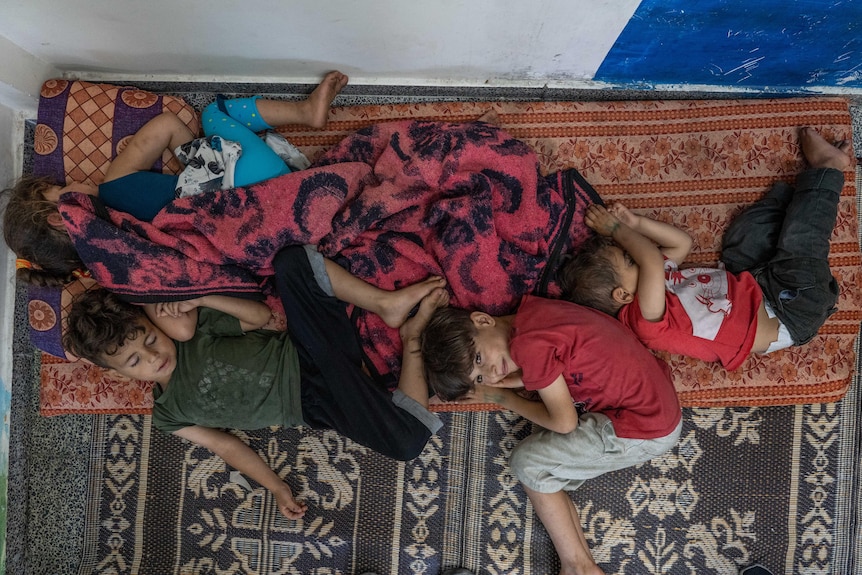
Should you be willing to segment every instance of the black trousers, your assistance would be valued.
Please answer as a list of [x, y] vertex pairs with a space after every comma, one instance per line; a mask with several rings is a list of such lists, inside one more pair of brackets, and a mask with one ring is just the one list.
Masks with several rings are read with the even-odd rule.
[[811, 340], [830, 315], [835, 312], [839, 291], [838, 285], [829, 268], [829, 243], [836, 220], [840, 195], [844, 182], [844, 174], [835, 168], [808, 169], [797, 176], [795, 189], [782, 182], [775, 184], [765, 197], [742, 212], [729, 226], [723, 238], [722, 260], [730, 272], [750, 271], [760, 285], [767, 300], [792, 337], [795, 345], [801, 345]]
[[301, 374], [301, 393], [303, 418], [310, 427], [333, 429], [362, 445], [396, 460], [411, 460], [420, 454], [431, 434], [430, 430], [415, 417], [394, 403], [392, 393], [362, 370], [362, 353], [358, 338], [341, 300], [323, 293], [316, 281], [303, 246], [282, 249], [274, 259], [276, 285], [285, 310], [290, 337], [298, 351]]

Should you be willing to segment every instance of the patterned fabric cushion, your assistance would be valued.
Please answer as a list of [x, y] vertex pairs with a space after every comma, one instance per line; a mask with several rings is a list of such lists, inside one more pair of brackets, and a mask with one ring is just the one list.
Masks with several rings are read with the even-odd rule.
[[[98, 184], [104, 180], [105, 172], [110, 162], [127, 144], [132, 135], [149, 120], [165, 111], [171, 111], [179, 117], [195, 132], [200, 129], [196, 111], [179, 98], [159, 95], [134, 88], [67, 80], [48, 80], [42, 86], [34, 141], [34, 175], [49, 177], [58, 183], [84, 182]], [[60, 288], [31, 288], [29, 309], [31, 332], [31, 340], [36, 347], [57, 357], [67, 357], [60, 342], [62, 309], [60, 305]], [[154, 168], [167, 173], [178, 173], [182, 167], [168, 151]]]
[[54, 356], [59, 359], [77, 360], [78, 358], [67, 352], [62, 346], [63, 320], [71, 305], [76, 295], [99, 286], [90, 278], [78, 278], [62, 287], [55, 287], [29, 286], [29, 300], [28, 307], [31, 341], [35, 347]]
[[[621, 199], [634, 209], [683, 227], [696, 239], [689, 263], [708, 264], [718, 261], [722, 233], [733, 216], [764, 193], [770, 184], [779, 178], [791, 182], [802, 166], [797, 137], [798, 126], [811, 125], [833, 140], [852, 138], [848, 102], [842, 98], [792, 98], [777, 100], [727, 100], [691, 101], [434, 103], [402, 105], [376, 105], [335, 108], [324, 131], [291, 126], [280, 131], [312, 160], [348, 134], [367, 125], [398, 118], [462, 121], [475, 119], [493, 107], [507, 131], [536, 149], [544, 173], [575, 167], [608, 203]], [[846, 393], [855, 366], [855, 341], [862, 315], [862, 296], [856, 286], [862, 284], [862, 263], [857, 234], [856, 189], [848, 173], [832, 243], [831, 265], [842, 289], [838, 309], [811, 344], [760, 357], [752, 357], [738, 371], [728, 372], [721, 367], [678, 356], [667, 356], [682, 403], [688, 406], [772, 405], [834, 401]], [[91, 381], [81, 373], [43, 371], [42, 413], [105, 411], [111, 398], [100, 394], [104, 381]], [[92, 394], [79, 392], [80, 403], [71, 391], [48, 394], [48, 390], [70, 380], [85, 381]], [[124, 400], [116, 402], [116, 412], [129, 412], [150, 406], [151, 394], [144, 394], [143, 404], [131, 409]], [[446, 403], [437, 410], [458, 410], [466, 408]], [[46, 403], [46, 396], [63, 399], [54, 404]], [[98, 397], [98, 404], [87, 398]]]
[[[82, 182], [98, 184], [103, 181], [108, 164], [127, 144], [132, 135], [149, 120], [165, 111], [172, 111], [196, 133], [200, 129], [196, 111], [180, 98], [159, 95], [134, 88], [67, 80], [48, 80], [42, 86], [34, 141], [34, 175], [50, 177], [58, 183]], [[103, 379], [104, 370], [86, 362], [70, 363], [61, 343], [62, 318], [73, 296], [91, 285], [76, 281], [63, 288], [30, 286], [28, 307], [31, 340], [34, 346], [43, 351], [43, 413], [61, 413], [69, 411], [116, 412], [116, 405], [125, 405], [133, 412], [140, 412], [141, 399], [129, 394], [117, 393], [135, 398], [131, 403], [110, 399], [102, 410], [100, 401], [114, 394], [112, 377], [100, 384], [101, 394], [87, 394], [84, 385], [74, 393], [65, 393], [70, 382], [95, 382]], [[178, 173], [182, 166], [167, 152], [153, 168], [168, 173]]]

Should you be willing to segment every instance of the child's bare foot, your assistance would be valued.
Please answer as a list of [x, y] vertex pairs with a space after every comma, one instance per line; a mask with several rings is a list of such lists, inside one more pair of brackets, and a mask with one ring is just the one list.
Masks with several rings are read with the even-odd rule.
[[406, 345], [411, 341], [415, 342], [421, 338], [421, 335], [427, 325], [430, 321], [436, 309], [448, 306], [449, 302], [449, 293], [442, 287], [436, 287], [419, 302], [417, 313], [405, 321], [400, 328], [400, 335], [403, 343]]
[[321, 128], [325, 126], [327, 122], [330, 105], [334, 99], [347, 84], [349, 77], [337, 71], [333, 71], [328, 73], [315, 89], [303, 103], [305, 108], [304, 113], [306, 117], [304, 124], [316, 128]]
[[805, 127], [800, 130], [800, 143], [804, 157], [811, 168], [832, 168], [844, 171], [851, 169], [852, 163], [849, 153], [850, 145], [846, 140], [835, 145], [828, 143], [815, 129]]
[[501, 121], [497, 112], [493, 109], [486, 112], [476, 120], [478, 121], [487, 123], [497, 127], [501, 127]]
[[423, 299], [435, 289], [444, 287], [447, 283], [443, 277], [433, 276], [423, 281], [392, 292], [386, 292], [385, 299], [382, 303], [379, 315], [389, 327], [397, 328], [406, 322], [411, 313]]

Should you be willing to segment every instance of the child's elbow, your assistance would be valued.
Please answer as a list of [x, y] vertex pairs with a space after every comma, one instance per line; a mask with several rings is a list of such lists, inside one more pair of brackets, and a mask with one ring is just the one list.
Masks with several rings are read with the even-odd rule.
[[171, 332], [169, 335], [173, 340], [181, 342], [186, 342], [192, 339], [196, 332], [196, 324], [189, 325], [177, 324], [171, 328]]
[[578, 420], [577, 416], [572, 418], [567, 418], [563, 421], [558, 422], [554, 427], [553, 431], [564, 435], [572, 432], [578, 427]]
[[694, 245], [694, 241], [692, 237], [688, 232], [683, 232], [684, 237], [681, 248], [684, 252], [686, 257], [690, 252]]
[[248, 320], [240, 322], [242, 330], [245, 332], [251, 331], [262, 328], [269, 323], [272, 317], [272, 313], [269, 307], [263, 304], [262, 304], [256, 310], [253, 318], [249, 318]]

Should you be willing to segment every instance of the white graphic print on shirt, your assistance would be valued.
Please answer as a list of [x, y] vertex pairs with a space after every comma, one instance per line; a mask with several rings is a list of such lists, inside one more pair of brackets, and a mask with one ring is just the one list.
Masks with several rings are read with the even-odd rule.
[[677, 296], [690, 319], [694, 336], [713, 341], [719, 332], [725, 318], [731, 311], [732, 303], [728, 298], [728, 286], [727, 273], [720, 263], [718, 268], [696, 268], [678, 269], [673, 261], [665, 260], [666, 289]]

